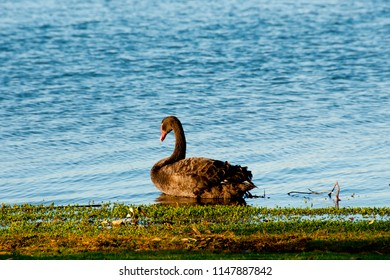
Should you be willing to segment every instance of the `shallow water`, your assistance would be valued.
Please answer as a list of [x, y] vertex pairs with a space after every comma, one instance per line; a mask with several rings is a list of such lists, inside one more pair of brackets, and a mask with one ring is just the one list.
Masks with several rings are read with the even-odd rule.
[[341, 187], [340, 206], [389, 206], [390, 198], [390, 70], [390, 7], [386, 0], [352, 1], [228, 1], [97, 1], [15, 1], [8, 0], [0, 2], [0, 203], [30, 203], [81, 204], [106, 202], [157, 203], [161, 194], [149, 180], [149, 171], [154, 162], [172, 153], [174, 141], [172, 134], [161, 145], [159, 125], [164, 116], [174, 114], [182, 120], [187, 138], [188, 156], [205, 156], [248, 166], [259, 188], [252, 193], [259, 195], [266, 194], [267, 199], [247, 199], [248, 204], [261, 206], [326, 207], [335, 203], [326, 195], [288, 196], [289, 191], [330, 191], [337, 180]]

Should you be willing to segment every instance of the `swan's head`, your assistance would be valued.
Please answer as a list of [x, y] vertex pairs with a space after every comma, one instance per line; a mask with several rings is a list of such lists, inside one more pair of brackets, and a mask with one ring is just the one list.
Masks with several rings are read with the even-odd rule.
[[173, 130], [175, 129], [173, 128], [179, 124], [180, 125], [181, 125], [180, 122], [177, 117], [173, 116], [168, 116], [163, 119], [161, 125], [161, 134], [160, 141], [164, 141], [165, 137]]

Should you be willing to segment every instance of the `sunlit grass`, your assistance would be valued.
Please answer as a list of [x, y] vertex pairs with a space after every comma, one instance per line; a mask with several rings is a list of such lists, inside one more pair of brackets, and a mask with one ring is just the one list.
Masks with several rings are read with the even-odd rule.
[[155, 205], [135, 206], [123, 204], [105, 204], [98, 207], [41, 205], [2, 205], [0, 212], [0, 257], [37, 258], [122, 258], [136, 258], [144, 253], [160, 258], [169, 258], [175, 255], [179, 258], [210, 258], [215, 255], [236, 258], [264, 258], [271, 255], [292, 258], [297, 254], [305, 253], [309, 259], [320, 254], [324, 258], [339, 258], [343, 256], [349, 259], [351, 254], [360, 254], [355, 257], [369, 256], [366, 258], [389, 258], [390, 250], [390, 208], [325, 208], [321, 209], [301, 208], [270, 208], [239, 206], [177, 206]]

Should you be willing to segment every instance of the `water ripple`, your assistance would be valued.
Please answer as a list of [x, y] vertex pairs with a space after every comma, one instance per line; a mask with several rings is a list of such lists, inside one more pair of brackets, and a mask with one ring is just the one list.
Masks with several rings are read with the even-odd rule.
[[[390, 62], [388, 18], [389, 9], [386, 1], [356, 1], [339, 3], [334, 1], [227, 1], [157, 1], [68, 1], [66, 5], [51, 1], [23, 1], [0, 2], [0, 151], [0, 203], [46, 202], [67, 203], [87, 203], [91, 201], [123, 201], [133, 203], [154, 203], [160, 194], [149, 179], [149, 171], [154, 162], [169, 155], [173, 148], [173, 137], [169, 136], [164, 143], [159, 143], [160, 123], [164, 116], [174, 114], [181, 118], [187, 134], [189, 156], [206, 156], [249, 166], [259, 187], [255, 192], [269, 194], [270, 200], [249, 201], [254, 205], [276, 206], [309, 206], [301, 199], [287, 196], [288, 191], [331, 188], [337, 180], [341, 186], [344, 206], [387, 206], [390, 198], [389, 149]], [[316, 207], [333, 204], [321, 198], [310, 202]]]

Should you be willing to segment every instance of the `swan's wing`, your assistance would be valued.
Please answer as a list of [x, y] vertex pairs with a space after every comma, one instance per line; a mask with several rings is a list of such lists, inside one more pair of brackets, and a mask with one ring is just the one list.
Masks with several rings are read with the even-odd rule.
[[228, 186], [233, 187], [245, 183], [250, 185], [244, 187], [249, 189], [250, 186], [254, 184], [251, 181], [252, 175], [250, 171], [248, 171], [246, 167], [236, 166], [232, 165], [227, 162], [199, 157], [194, 158], [187, 158], [164, 167], [170, 174], [170, 178], [176, 182], [174, 183], [181, 185], [182, 190], [189, 188], [197, 196], [207, 191], [215, 190], [216, 191], [221, 191], [221, 189]]
[[187, 158], [174, 163], [169, 166], [172, 172], [172, 175], [188, 177], [191, 177], [199, 181], [203, 181], [206, 185], [213, 185], [218, 184], [223, 181], [227, 169], [224, 162], [216, 160], [206, 158], [198, 157]]

